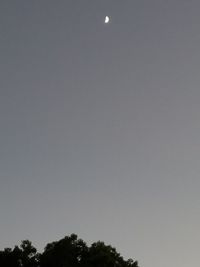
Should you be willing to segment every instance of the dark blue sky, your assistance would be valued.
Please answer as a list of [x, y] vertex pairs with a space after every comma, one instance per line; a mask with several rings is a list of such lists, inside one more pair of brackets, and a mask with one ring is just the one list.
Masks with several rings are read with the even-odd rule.
[[[23, 239], [31, 239], [37, 248], [42, 249], [46, 243], [63, 237], [74, 232], [89, 243], [100, 239], [116, 247], [126, 257], [132, 257], [138, 260], [141, 267], [178, 267], [195, 266], [199, 265], [200, 219], [199, 175], [200, 171], [200, 52], [200, 5], [199, 1], [125, 0], [97, 0], [21, 1], [1, 1], [0, 6], [0, 180], [0, 248], [17, 244]], [[111, 23], [104, 25], [104, 18], [107, 14], [111, 17]]]

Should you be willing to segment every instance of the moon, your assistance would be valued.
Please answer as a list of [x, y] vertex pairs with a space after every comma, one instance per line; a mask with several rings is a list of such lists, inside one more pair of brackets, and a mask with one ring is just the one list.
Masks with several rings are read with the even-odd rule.
[[110, 20], [111, 19], [107, 16], [106, 16], [104, 21], [106, 25], [107, 24], [108, 24]]

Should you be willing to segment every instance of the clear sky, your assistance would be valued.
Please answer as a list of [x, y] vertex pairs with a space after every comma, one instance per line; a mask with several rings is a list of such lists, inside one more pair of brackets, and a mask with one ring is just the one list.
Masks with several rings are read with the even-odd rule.
[[[139, 261], [140, 267], [186, 267], [199, 265], [200, 223], [200, 25], [200, 2], [196, 0], [59, 0], [23, 0], [15, 1], [1, 0], [0, 5], [0, 249], [17, 244], [23, 239], [30, 239], [37, 248], [42, 249], [46, 243], [59, 239], [71, 233], [75, 233], [89, 243], [100, 239], [116, 247], [125, 258], [131, 257]], [[110, 24], [104, 24], [105, 15], [110, 16]]]

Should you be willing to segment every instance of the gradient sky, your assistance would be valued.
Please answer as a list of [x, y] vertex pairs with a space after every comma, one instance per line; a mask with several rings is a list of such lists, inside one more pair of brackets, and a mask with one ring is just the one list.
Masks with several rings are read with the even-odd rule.
[[[71, 233], [75, 233], [89, 243], [100, 239], [116, 247], [125, 258], [131, 257], [139, 261], [140, 267], [186, 267], [199, 265], [200, 223], [200, 25], [200, 2], [196, 0], [59, 0], [28, 0], [11, 1], [0, 1], [0, 214], [0, 249], [17, 244], [23, 239], [30, 239], [37, 248], [42, 249], [46, 243], [59, 239]], [[105, 25], [103, 21], [106, 15], [111, 16], [111, 23]]]

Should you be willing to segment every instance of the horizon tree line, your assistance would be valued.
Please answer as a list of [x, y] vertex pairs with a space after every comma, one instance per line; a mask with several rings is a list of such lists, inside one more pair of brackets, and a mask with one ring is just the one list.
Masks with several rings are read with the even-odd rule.
[[0, 266], [3, 267], [138, 267], [138, 262], [131, 259], [126, 260], [117, 252], [115, 248], [110, 245], [106, 245], [104, 242], [100, 241], [95, 242], [88, 246], [83, 240], [78, 238], [77, 234], [72, 234], [69, 236], [65, 236], [63, 239], [49, 243], [46, 245], [43, 252], [39, 253], [29, 240], [22, 240], [20, 246], [14, 246], [14, 248], [6, 248], [0, 252]]

